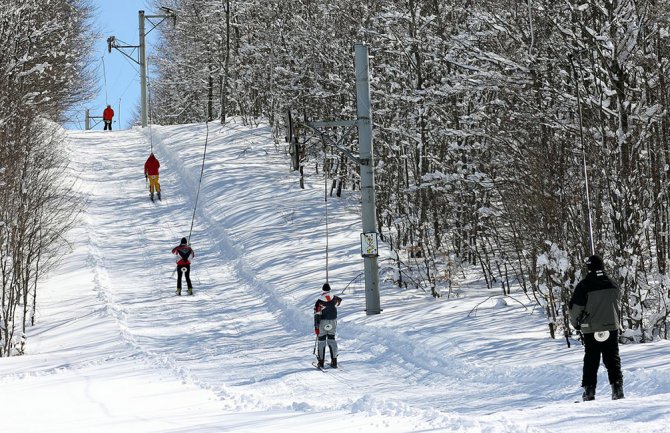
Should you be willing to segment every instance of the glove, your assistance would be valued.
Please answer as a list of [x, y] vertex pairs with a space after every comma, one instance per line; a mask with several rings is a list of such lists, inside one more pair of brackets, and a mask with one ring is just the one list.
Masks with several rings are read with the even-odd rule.
[[315, 329], [314, 331], [317, 336], [319, 335], [319, 328], [315, 328]]

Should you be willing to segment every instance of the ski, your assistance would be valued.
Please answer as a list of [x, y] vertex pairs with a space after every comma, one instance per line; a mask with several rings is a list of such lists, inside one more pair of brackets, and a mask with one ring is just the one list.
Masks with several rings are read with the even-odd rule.
[[339, 362], [337, 367], [333, 367], [330, 363], [324, 364], [324, 367], [319, 367], [317, 362], [313, 360], [312, 364], [314, 367], [319, 369], [322, 371], [331, 370], [329, 369], [337, 370], [341, 368]]
[[325, 365], [324, 367], [320, 367], [316, 361], [313, 361], [312, 364], [314, 367], [320, 370], [325, 373], [326, 371]]

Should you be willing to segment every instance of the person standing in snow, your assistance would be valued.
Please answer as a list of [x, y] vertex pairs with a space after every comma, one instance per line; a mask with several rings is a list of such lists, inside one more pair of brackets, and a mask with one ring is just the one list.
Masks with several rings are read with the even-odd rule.
[[182, 275], [184, 275], [186, 280], [188, 293], [190, 295], [194, 294], [190, 277], [190, 269], [191, 261], [194, 257], [194, 250], [188, 245], [188, 241], [185, 237], [181, 239], [180, 245], [172, 249], [172, 253], [178, 256], [176, 264], [177, 264], [177, 295], [181, 296], [182, 280]]
[[159, 173], [160, 163], [157, 159], [152, 152], [146, 161], [144, 165], [144, 169], [145, 179], [149, 180], [150, 197], [153, 202], [154, 198], [154, 191], [156, 191], [159, 200], [161, 200], [161, 196], [159, 178]]
[[621, 303], [621, 292], [619, 287], [604, 271], [603, 259], [597, 255], [592, 255], [585, 261], [589, 271], [585, 278], [577, 284], [569, 304], [571, 325], [583, 333], [585, 350], [583, 365], [582, 387], [584, 388], [583, 401], [595, 400], [597, 376], [601, 355], [608, 374], [608, 378], [611, 385], [613, 400], [624, 398], [623, 379], [618, 343]]
[[114, 114], [114, 112], [110, 105], [106, 105], [108, 106], [104, 109], [103, 114], [104, 130], [112, 130], [112, 121]]
[[330, 294], [330, 284], [326, 283], [322, 287], [322, 292], [320, 296], [317, 300], [314, 307], [314, 321], [315, 333], [318, 339], [318, 348], [317, 359], [319, 368], [324, 368], [325, 351], [326, 345], [329, 347], [331, 359], [331, 367], [337, 368], [338, 346], [335, 337], [337, 322], [337, 308], [343, 300], [340, 297]]

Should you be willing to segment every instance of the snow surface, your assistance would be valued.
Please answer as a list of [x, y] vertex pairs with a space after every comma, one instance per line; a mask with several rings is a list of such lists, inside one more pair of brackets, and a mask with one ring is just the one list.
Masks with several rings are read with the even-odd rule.
[[[273, 143], [269, 127], [249, 128], [233, 122], [229, 126], [209, 125], [208, 155], [191, 240], [197, 256], [192, 267], [195, 296], [176, 297], [171, 248], [189, 233], [207, 131], [204, 124], [112, 131], [68, 131], [72, 175], [87, 203], [79, 226], [68, 235], [73, 250], [63, 247], [63, 264], [51, 274], [40, 290], [36, 326], [30, 329], [26, 355], [0, 359], [0, 405], [3, 432], [93, 433], [98, 432], [340, 432], [670, 432], [670, 341], [621, 347], [627, 399], [611, 402], [604, 367], [600, 369], [597, 401], [579, 404], [582, 349], [575, 341], [569, 350], [564, 339], [550, 340], [542, 312], [519, 291], [506, 299], [476, 281], [456, 280], [458, 297], [435, 299], [420, 291], [401, 290], [384, 280], [381, 291], [383, 313], [366, 317], [359, 238], [360, 226], [357, 192], [347, 191], [342, 199], [329, 199], [329, 279], [334, 292], [343, 297], [338, 328], [340, 370], [324, 372], [313, 368], [312, 306], [325, 279], [325, 211], [323, 178], [311, 174], [302, 191], [280, 144]], [[142, 168], [152, 146], [161, 163], [162, 203], [150, 203]], [[392, 265], [381, 256], [382, 269]]]

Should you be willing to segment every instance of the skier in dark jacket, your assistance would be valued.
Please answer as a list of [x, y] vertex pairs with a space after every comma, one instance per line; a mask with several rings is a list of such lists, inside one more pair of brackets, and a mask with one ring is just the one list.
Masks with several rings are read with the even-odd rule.
[[172, 249], [172, 253], [178, 256], [177, 263], [177, 295], [181, 295], [182, 281], [182, 274], [184, 275], [186, 280], [188, 293], [190, 295], [194, 294], [190, 277], [190, 267], [191, 261], [194, 257], [194, 252], [188, 244], [188, 240], [186, 238], [182, 238], [179, 246]]
[[608, 378], [611, 385], [613, 400], [624, 398], [623, 385], [623, 378], [618, 343], [620, 316], [621, 307], [620, 303], [621, 293], [619, 286], [609, 277], [605, 274], [602, 257], [593, 254], [586, 261], [589, 272], [586, 276], [576, 287], [569, 304], [571, 324], [583, 333], [585, 350], [582, 381], [584, 401], [595, 400], [597, 376], [601, 355], [608, 374]]
[[325, 350], [327, 344], [329, 348], [331, 359], [331, 367], [337, 368], [338, 346], [335, 337], [337, 322], [337, 308], [343, 300], [340, 297], [330, 294], [331, 289], [329, 284], [325, 283], [322, 288], [322, 292], [320, 296], [317, 300], [314, 307], [314, 321], [315, 333], [318, 339], [318, 348], [317, 359], [319, 368], [324, 368]]

